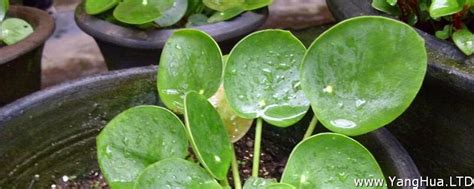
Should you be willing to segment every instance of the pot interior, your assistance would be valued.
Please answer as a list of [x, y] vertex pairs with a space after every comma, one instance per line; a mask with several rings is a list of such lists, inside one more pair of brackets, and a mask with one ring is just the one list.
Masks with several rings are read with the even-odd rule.
[[[79, 176], [87, 174], [90, 170], [98, 170], [95, 150], [95, 137], [106, 124], [110, 120], [116, 115], [126, 109], [138, 105], [149, 104], [160, 105], [156, 90], [156, 67], [144, 67], [100, 75], [64, 84], [35, 94], [22, 99], [0, 110], [0, 172], [0, 188], [43, 188], [50, 187], [53, 181], [65, 175], [70, 176]], [[410, 178], [419, 177], [418, 171], [407, 153], [388, 131], [383, 128], [375, 132], [355, 138], [366, 146], [375, 156], [382, 168], [386, 176], [397, 176], [401, 178]], [[263, 146], [267, 142], [275, 143], [281, 146], [280, 157], [287, 158], [292, 149], [301, 139], [312, 116], [310, 112], [306, 117], [295, 126], [284, 129], [265, 125], [264, 127]], [[322, 126], [318, 126], [317, 132], [325, 131]]]

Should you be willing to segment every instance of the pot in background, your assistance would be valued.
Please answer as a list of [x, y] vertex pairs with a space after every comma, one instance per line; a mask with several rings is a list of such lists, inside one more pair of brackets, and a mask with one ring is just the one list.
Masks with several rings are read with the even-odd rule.
[[51, 16], [47, 13], [39, 9], [21, 6], [17, 6], [11, 5], [6, 17], [12, 17], [24, 19], [26, 21], [34, 28], [34, 32], [29, 36], [18, 43], [0, 48], [0, 107], [6, 104], [40, 89], [41, 85], [41, 60], [44, 43], [54, 31], [54, 22]]
[[[160, 55], [165, 43], [168, 38], [176, 29], [166, 29], [142, 30], [120, 26], [87, 14], [84, 9], [84, 3], [77, 6], [75, 13], [75, 20], [78, 26], [86, 33], [93, 37], [98, 45], [104, 57], [106, 63], [109, 70], [113, 70], [158, 64]], [[216, 40], [224, 54], [228, 54], [237, 42], [251, 32], [255, 31], [263, 25], [268, 16], [268, 9], [265, 8], [258, 11], [252, 11], [246, 12], [239, 16], [231, 20], [195, 27], [206, 32]]]
[[[72, 175], [79, 176], [87, 174], [90, 170], [99, 170], [96, 157], [95, 138], [108, 121], [121, 112], [131, 107], [146, 104], [162, 105], [159, 100], [156, 88], [156, 66], [150, 66], [105, 73], [62, 84], [42, 91], [21, 99], [0, 109], [0, 168], [0, 187], [11, 188], [43, 188], [48, 187], [52, 184], [52, 180], [60, 178], [64, 175]], [[374, 154], [386, 176], [396, 176], [400, 178], [419, 178], [418, 170], [405, 150], [391, 134], [384, 128], [377, 131], [357, 138], [361, 142]], [[286, 128], [264, 126], [263, 147], [268, 143], [276, 143], [281, 150], [276, 154], [281, 154], [282, 158], [287, 158], [292, 149], [302, 138], [311, 117], [309, 113], [297, 126]]]
[[[418, 167], [422, 175], [432, 178], [449, 178], [449, 176], [458, 176], [463, 175], [474, 176], [474, 142], [473, 138], [474, 130], [474, 62], [471, 56], [464, 56], [452, 42], [437, 39], [436, 37], [417, 29], [420, 35], [425, 39], [428, 55], [428, 71], [422, 89], [411, 106], [404, 114], [391, 124], [388, 128], [400, 141], [410, 154]], [[371, 0], [326, 0], [327, 4], [334, 16], [339, 21], [360, 15], [379, 15], [388, 16], [376, 10], [371, 7]]]

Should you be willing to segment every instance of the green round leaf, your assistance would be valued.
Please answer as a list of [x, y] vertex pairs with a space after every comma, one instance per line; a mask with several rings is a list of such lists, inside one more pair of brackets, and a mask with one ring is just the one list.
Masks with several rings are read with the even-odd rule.
[[245, 4], [244, 2], [243, 7], [247, 10], [253, 10], [265, 7], [271, 4], [272, 4], [273, 0], [245, 0]]
[[474, 53], [474, 35], [467, 29], [460, 29], [462, 30], [455, 31], [452, 36], [452, 38], [455, 44], [462, 52], [468, 56]]
[[203, 3], [208, 7], [214, 10], [221, 11], [221, 12], [230, 9], [238, 7], [242, 7], [244, 3], [244, 1], [240, 0], [202, 0]]
[[224, 123], [226, 129], [232, 142], [236, 142], [242, 138], [249, 130], [252, 125], [253, 121], [252, 119], [246, 119], [238, 117], [236, 113], [232, 109], [228, 103], [227, 99], [225, 97], [224, 88], [221, 86], [217, 92], [209, 99], [212, 103], [219, 114], [221, 118]]
[[184, 158], [188, 153], [188, 142], [186, 138], [186, 133], [182, 122], [172, 113], [168, 110], [160, 107], [152, 106], [139, 106], [127, 110], [123, 112], [110, 121], [97, 137], [97, 148], [98, 160], [101, 170], [109, 185], [113, 188], [131, 188], [140, 172], [148, 166], [163, 159], [173, 157]]
[[302, 87], [306, 95], [310, 100], [316, 116], [329, 130], [351, 136], [364, 134], [386, 125], [403, 113], [411, 103], [420, 89], [427, 67], [427, 56], [423, 40], [414, 29], [404, 23], [383, 17], [371, 16], [363, 16], [343, 21], [324, 33], [314, 41], [305, 56], [302, 67]]
[[209, 98], [217, 91], [221, 83], [223, 65], [221, 52], [216, 42], [208, 35], [202, 31], [191, 29], [182, 29], [173, 33], [166, 43], [162, 52], [160, 62], [160, 67], [157, 78], [158, 91], [161, 99], [167, 107], [176, 112], [183, 112], [183, 107], [184, 97], [187, 92], [195, 91]]
[[4, 19], [8, 11], [9, 7], [9, 0], [0, 0], [0, 21], [1, 23]]
[[[384, 179], [384, 176], [377, 162], [368, 150], [356, 141], [344, 135], [333, 133], [321, 133], [313, 136], [299, 143], [294, 149], [290, 155], [289, 159], [280, 182], [290, 184], [300, 189], [329, 188], [355, 188], [354, 179]], [[380, 188], [387, 188], [385, 187], [377, 187]]]
[[285, 183], [275, 183], [271, 184], [264, 188], [267, 189], [295, 189], [297, 188], [293, 186]]
[[386, 13], [392, 15], [399, 15], [400, 11], [399, 7], [397, 6], [391, 5], [386, 1], [388, 0], [372, 0], [372, 7], [378, 10]]
[[222, 188], [208, 173], [197, 164], [181, 159], [173, 158], [169, 158], [156, 163], [148, 167], [140, 174], [134, 187], [136, 189], [146, 189], [169, 188], [183, 188], [196, 189], [200, 188], [204, 189], [220, 189]]
[[256, 177], [249, 177], [245, 182], [243, 189], [264, 189], [268, 186], [277, 182], [276, 181], [275, 179], [268, 179]]
[[438, 18], [444, 16], [451, 15], [455, 13], [460, 12], [463, 8], [463, 3], [458, 2], [458, 0], [432, 0], [429, 10], [430, 16], [434, 18]]
[[252, 119], [260, 117], [271, 124], [282, 127], [290, 126], [295, 123], [303, 117], [309, 107], [309, 101], [306, 99], [300, 86], [299, 69], [302, 59], [306, 50], [303, 44], [288, 31], [278, 30], [266, 30], [251, 34], [238, 43], [234, 48], [230, 54], [225, 68], [224, 81], [225, 94], [230, 105], [239, 116], [248, 119]]
[[220, 12], [216, 12], [210, 17], [209, 18], [207, 22], [209, 23], [213, 23], [223, 21], [228, 20], [235, 17], [239, 15], [244, 11], [242, 8], [238, 7], [230, 9], [229, 9], [225, 11]]
[[0, 26], [1, 32], [1, 36], [5, 44], [10, 45], [14, 44], [24, 39], [34, 32], [33, 28], [30, 24], [23, 20], [18, 18], [8, 18], [1, 22], [1, 28]]
[[173, 6], [174, 0], [125, 0], [117, 5], [113, 13], [114, 17], [118, 20], [124, 23], [131, 24], [143, 24], [154, 21], [162, 15], [166, 11]]
[[190, 92], [186, 95], [185, 104], [185, 118], [187, 131], [194, 151], [201, 163], [213, 176], [219, 180], [223, 180], [227, 178], [227, 175], [232, 159], [233, 152], [231, 143], [229, 137], [222, 121], [218, 113], [208, 101], [207, 98], [195, 92]]
[[172, 7], [164, 12], [163, 15], [156, 20], [155, 19], [155, 23], [162, 27], [165, 27], [173, 25], [179, 21], [180, 21], [183, 16], [185, 15], [188, 5], [188, 0], [175, 0], [175, 2]]
[[119, 0], [86, 0], [85, 3], [85, 10], [87, 14], [93, 15], [105, 12], [106, 11], [111, 9], [116, 6], [119, 2]]

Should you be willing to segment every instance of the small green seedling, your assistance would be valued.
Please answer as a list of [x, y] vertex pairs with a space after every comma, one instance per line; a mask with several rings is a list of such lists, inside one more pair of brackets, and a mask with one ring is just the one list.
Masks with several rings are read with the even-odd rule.
[[24, 20], [19, 18], [6, 18], [9, 6], [9, 0], [0, 0], [0, 45], [1, 47], [2, 43], [8, 45], [12, 45], [24, 39], [30, 35], [33, 31], [33, 27], [28, 23]]
[[[119, 24], [121, 23], [135, 25], [140, 28], [149, 28], [148, 26], [162, 27], [185, 26], [190, 27], [228, 20], [233, 18], [246, 11], [252, 11], [270, 5], [273, 0], [254, 0], [250, 1], [232, 0], [210, 0], [212, 1], [204, 0], [85, 0], [85, 10], [87, 14], [94, 15], [104, 15], [104, 17], [108, 17], [112, 16]], [[183, 25], [179, 24], [186, 23]]]
[[[474, 1], [470, 0], [433, 0], [429, 1], [425, 0], [415, 1], [413, 4], [405, 0], [372, 0], [372, 7], [383, 12], [401, 17], [400, 19], [412, 25], [424, 27], [420, 29], [435, 30], [435, 36], [444, 40], [451, 38], [454, 43], [464, 54], [469, 55], [474, 54], [474, 34], [471, 32], [473, 28], [468, 28], [465, 23], [469, 22], [473, 18], [474, 6]], [[427, 25], [431, 26], [433, 28], [426, 28]]]
[[[228, 56], [223, 57], [213, 39], [201, 31], [189, 29], [177, 31], [169, 38], [161, 58], [161, 67], [158, 73], [158, 90], [161, 98], [166, 106], [178, 113], [184, 113], [185, 125], [171, 111], [155, 106], [141, 106], [129, 109], [112, 120], [97, 138], [99, 165], [111, 188], [230, 188], [227, 176], [231, 169], [235, 189], [242, 188], [236, 156], [232, 144], [234, 132], [230, 132], [225, 120], [232, 114], [248, 120], [257, 118], [254, 150], [252, 176], [244, 182], [243, 189], [355, 188], [354, 179], [368, 178], [385, 180], [382, 170], [373, 156], [366, 148], [348, 136], [356, 136], [373, 131], [391, 122], [407, 108], [418, 92], [426, 72], [427, 58], [423, 40], [410, 26], [395, 20], [374, 16], [353, 18], [337, 24], [317, 38], [308, 50], [289, 32], [281, 30], [265, 30], [251, 34], [238, 43]], [[258, 177], [263, 120], [278, 127], [288, 127], [298, 122], [311, 106], [315, 113], [303, 139], [292, 151], [280, 181]], [[327, 128], [336, 133], [321, 133], [312, 135], [318, 120]], [[223, 81], [223, 88], [210, 99]], [[242, 129], [238, 136], [244, 135], [247, 129]], [[188, 155], [188, 146], [192, 147], [192, 155]], [[176, 92], [168, 93], [169, 88]]]

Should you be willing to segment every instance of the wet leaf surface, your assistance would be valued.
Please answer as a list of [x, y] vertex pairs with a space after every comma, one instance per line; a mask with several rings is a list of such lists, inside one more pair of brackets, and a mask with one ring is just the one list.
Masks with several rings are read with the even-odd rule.
[[423, 81], [427, 67], [427, 56], [423, 40], [414, 29], [407, 25], [398, 21], [386, 18], [374, 16], [366, 16], [343, 21], [327, 31], [315, 40], [306, 54], [302, 67], [302, 87], [306, 95], [310, 99], [313, 110], [321, 123], [331, 131], [353, 136], [369, 132], [386, 125], [402, 114], [412, 102], [419, 90]]
[[176, 23], [181, 20], [181, 18], [185, 15], [188, 5], [188, 0], [175, 0], [175, 2], [171, 8], [165, 11], [161, 17], [159, 19], [155, 20], [155, 23], [162, 27], [166, 27], [174, 25]]
[[462, 52], [468, 56], [474, 53], [474, 34], [473, 34], [467, 29], [462, 29], [457, 31], [456, 31], [453, 33], [452, 38], [455, 44]]
[[85, 0], [85, 10], [87, 14], [93, 15], [97, 14], [102, 13], [115, 7], [119, 2], [119, 0]]
[[264, 189], [271, 184], [276, 183], [276, 180], [274, 179], [269, 179], [253, 177], [251, 177], [247, 179], [244, 184], [243, 189]]
[[188, 153], [188, 143], [184, 126], [180, 120], [172, 113], [168, 110], [157, 106], [139, 106], [127, 110], [120, 114], [110, 121], [97, 137], [97, 149], [99, 165], [108, 184], [113, 188], [131, 188], [140, 172], [151, 164], [164, 159], [173, 157], [184, 158]]
[[208, 98], [212, 96], [217, 90], [221, 83], [223, 65], [221, 52], [216, 42], [208, 35], [204, 32], [192, 29], [182, 29], [173, 33], [166, 43], [161, 56], [160, 63], [160, 69], [158, 70], [157, 81], [159, 95], [164, 104], [173, 111], [178, 112], [183, 112], [183, 108], [184, 98], [187, 92], [195, 91], [203, 95]]
[[150, 22], [152, 22], [157, 19], [165, 13], [168, 9], [172, 7], [175, 0], [158, 0], [160, 1], [154, 0], [125, 0], [118, 4], [113, 13], [114, 17], [118, 20], [124, 23], [131, 24], [144, 24]]
[[[356, 141], [344, 135], [333, 133], [321, 133], [313, 136], [303, 141], [296, 146], [291, 154], [281, 180], [282, 183], [290, 184], [300, 189], [329, 188], [354, 188], [354, 179], [359, 179], [363, 178], [372, 179], [384, 179], [384, 176], [377, 162], [368, 150]], [[385, 187], [377, 187], [380, 188], [387, 188]]]
[[171, 159], [166, 159], [152, 165], [147, 168], [140, 174], [134, 187], [136, 189], [145, 189], [168, 188], [187, 188], [218, 189], [222, 188], [212, 177], [209, 173], [198, 165], [198, 164], [181, 159], [175, 158], [169, 158]]
[[218, 180], [223, 180], [227, 178], [227, 174], [229, 170], [233, 153], [231, 142], [224, 125], [218, 113], [208, 101], [207, 98], [195, 92], [191, 92], [186, 95], [185, 104], [185, 115], [187, 132], [191, 142], [193, 150], [203, 166]]
[[281, 30], [266, 30], [249, 35], [237, 44], [229, 55], [225, 70], [224, 79], [224, 85], [226, 97], [234, 111], [241, 117], [248, 119], [252, 119], [260, 117], [271, 124], [282, 127], [290, 126], [295, 123], [303, 117], [309, 107], [309, 101], [306, 99], [300, 86], [299, 68], [304, 54], [306, 50], [302, 43], [289, 32]]
[[464, 1], [452, 0], [433, 0], [431, 3], [429, 10], [430, 16], [434, 18], [438, 18], [444, 16], [450, 15], [458, 12], [462, 10], [463, 8], [463, 3], [459, 3]]
[[233, 18], [239, 15], [245, 11], [241, 8], [237, 7], [235, 8], [229, 9], [225, 11], [220, 12], [216, 12], [208, 19], [208, 23], [213, 23], [228, 20]]

